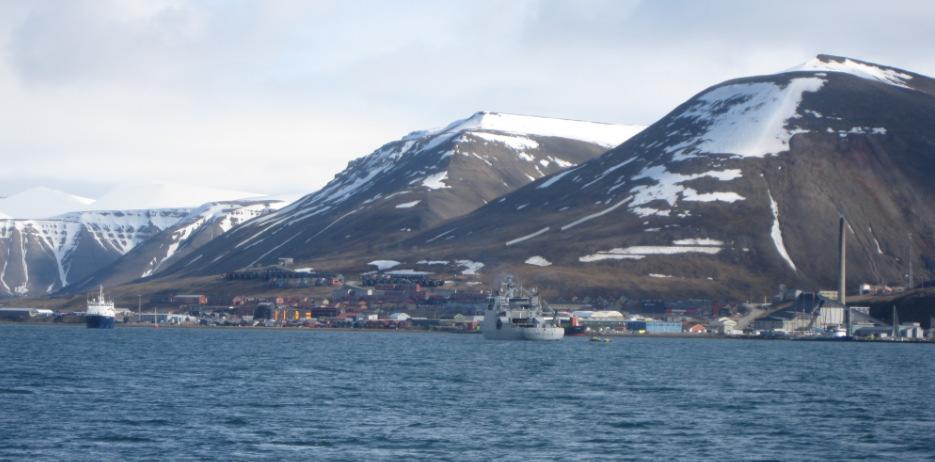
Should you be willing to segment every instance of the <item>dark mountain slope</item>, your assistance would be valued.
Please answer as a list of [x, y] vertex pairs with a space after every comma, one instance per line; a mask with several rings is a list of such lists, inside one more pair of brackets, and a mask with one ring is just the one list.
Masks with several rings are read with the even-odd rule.
[[697, 295], [742, 297], [770, 293], [780, 282], [804, 288], [833, 287], [836, 274], [836, 224], [839, 216], [846, 216], [851, 226], [848, 257], [852, 288], [859, 282], [900, 281], [904, 274], [910, 242], [915, 267], [928, 278], [934, 269], [935, 181], [935, 100], [933, 79], [897, 69], [825, 55], [785, 73], [732, 80], [706, 89], [621, 146], [574, 169], [535, 182], [468, 215], [410, 239], [396, 252], [380, 256], [415, 259], [472, 259], [486, 263], [489, 275], [502, 271], [518, 272], [563, 291], [598, 291], [636, 295]]
[[593, 158], [639, 131], [640, 127], [623, 126], [493, 113], [478, 113], [438, 131], [417, 132], [382, 147], [370, 155], [353, 161], [324, 188], [273, 214], [254, 220], [207, 244], [199, 251], [178, 260], [166, 273], [174, 276], [216, 274], [251, 265], [275, 262], [278, 257], [292, 257], [298, 260], [307, 260], [341, 252], [374, 253], [415, 233], [469, 212], [532, 181]]

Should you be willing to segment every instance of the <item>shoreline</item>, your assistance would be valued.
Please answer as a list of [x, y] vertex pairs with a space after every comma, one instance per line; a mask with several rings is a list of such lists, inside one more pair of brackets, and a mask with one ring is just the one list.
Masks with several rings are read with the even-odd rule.
[[[789, 341], [831, 343], [875, 343], [898, 344], [935, 344], [932, 339], [907, 339], [898, 341], [877, 339], [833, 339], [817, 337], [767, 337], [740, 335], [694, 334], [687, 333], [650, 334], [613, 333], [609, 334], [589, 334], [568, 336], [564, 338], [582, 338], [589, 339], [590, 337], [633, 338], [719, 340], [717, 339], [738, 340], [769, 341]], [[272, 327], [250, 326], [212, 326], [190, 325], [160, 325], [154, 328], [152, 324], [120, 324], [115, 325], [115, 329], [141, 329], [208, 330], [272, 331], [338, 332], [361, 333], [376, 333], [397, 334], [404, 333], [427, 334], [478, 335], [482, 332], [466, 332], [426, 329], [386, 329], [335, 327], [314, 328], [295, 326]], [[0, 326], [49, 326], [86, 328], [83, 323], [30, 322], [7, 321], [0, 321]]]
[[[328, 332], [404, 333], [474, 334], [471, 332], [456, 332], [441, 330], [417, 329], [385, 329], [363, 328], [314, 328], [294, 326], [272, 327], [248, 326], [215, 326], [185, 325], [160, 325], [156, 328], [151, 324], [129, 324], [117, 323], [112, 330], [128, 329], [143, 329], [160, 330], [164, 329], [183, 330], [242, 330], [265, 331], [306, 331], [313, 332], [317, 331]], [[87, 329], [84, 323], [27, 322], [9, 321], [0, 321], [0, 326], [46, 326], [69, 327]]]

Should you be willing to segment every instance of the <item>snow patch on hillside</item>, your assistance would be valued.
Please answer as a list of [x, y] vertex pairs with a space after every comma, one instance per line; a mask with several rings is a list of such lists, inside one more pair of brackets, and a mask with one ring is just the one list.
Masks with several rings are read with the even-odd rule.
[[723, 192], [701, 193], [697, 193], [694, 189], [687, 188], [682, 198], [686, 201], [705, 202], [723, 202], [732, 203], [738, 201], [745, 200], [745, 197], [734, 192]]
[[529, 138], [522, 136], [512, 136], [483, 132], [479, 131], [471, 132], [471, 134], [487, 141], [496, 142], [504, 144], [515, 150], [534, 149], [538, 148], [539, 146], [538, 142]]
[[707, 238], [688, 238], [686, 239], [679, 239], [673, 241], [673, 245], [686, 246], [722, 246], [724, 245], [723, 241]]
[[402, 203], [396, 205], [395, 208], [400, 209], [404, 209], [411, 208], [417, 205], [422, 201], [420, 200], [416, 200], [414, 201]]
[[643, 255], [623, 253], [623, 249], [616, 248], [605, 251], [599, 251], [593, 254], [583, 256], [579, 257], [579, 261], [587, 263], [608, 260], [625, 260], [623, 259], [639, 260], [646, 257]]
[[830, 127], [825, 130], [829, 133], [836, 133], [842, 138], [852, 134], [861, 135], [886, 135], [888, 130], [884, 127], [866, 127], [856, 126], [858, 127], [853, 127], [847, 130], [837, 130], [837, 131]]
[[536, 189], [543, 189], [548, 188], [567, 175], [575, 171], [577, 169], [572, 169], [570, 170], [566, 170], [554, 175], [550, 178], [538, 185]]
[[868, 227], [868, 230], [873, 240], [875, 245], [875, 249], [878, 255], [884, 255], [884, 253], [876, 236], [872, 227]]
[[778, 205], [771, 194], [770, 190], [768, 188], [768, 196], [773, 217], [773, 221], [770, 233], [771, 238], [777, 250], [777, 251], [793, 271], [797, 271], [796, 266], [787, 251], [784, 245], [779, 217], [779, 212]]
[[673, 161], [685, 160], [701, 154], [729, 154], [741, 157], [761, 157], [789, 150], [789, 141], [794, 134], [806, 131], [787, 127], [787, 122], [797, 115], [798, 107], [805, 92], [817, 92], [826, 82], [819, 77], [793, 78], [784, 86], [770, 82], [736, 83], [717, 87], [699, 96], [677, 119], [688, 119], [703, 126], [704, 132], [667, 148], [666, 152], [673, 155]]
[[671, 212], [670, 210], [662, 210], [650, 207], [634, 207], [629, 210], [641, 218], [653, 216], [663, 216], [665, 217], [670, 216]]
[[693, 253], [700, 253], [713, 255], [719, 253], [722, 249], [721, 245], [699, 246], [695, 246], [691, 245], [687, 246], [678, 245], [676, 246], [633, 246], [625, 248], [616, 248], [580, 257], [579, 262], [593, 262], [612, 259], [616, 260], [627, 259], [642, 259], [648, 256], [655, 255], [671, 255]]
[[[455, 229], [451, 229], [446, 231], [445, 231], [427, 240], [426, 239], [426, 243], [430, 243], [443, 237], [447, 236], [454, 231], [455, 231]], [[454, 235], [450, 236], [448, 237], [454, 237], [452, 236]]]
[[480, 270], [485, 266], [484, 263], [474, 261], [466, 259], [462, 259], [460, 260], [456, 260], [455, 263], [463, 268], [461, 272], [462, 275], [477, 275]]
[[443, 189], [450, 188], [445, 182], [448, 177], [448, 171], [446, 170], [429, 176], [423, 179], [421, 185], [431, 190]]
[[393, 268], [401, 264], [399, 261], [391, 260], [375, 260], [368, 263], [368, 265], [375, 266], [380, 271], [382, 271]]
[[504, 245], [509, 246], [534, 238], [545, 233], [551, 228], [547, 226], [537, 231], [527, 235], [508, 241]]
[[449, 264], [449, 260], [420, 260], [416, 262], [416, 263], [420, 265], [445, 265]]
[[536, 255], [526, 259], [524, 263], [535, 266], [544, 267], [550, 266], [553, 264], [548, 260], [541, 256]]
[[682, 183], [702, 178], [708, 177], [723, 181], [729, 181], [742, 176], [740, 169], [733, 169], [710, 171], [694, 174], [681, 174], [668, 171], [664, 165], [646, 167], [631, 179], [635, 181], [645, 179], [652, 180], [652, 184], [636, 186], [630, 190], [633, 199], [629, 209], [638, 215], [645, 216], [645, 213], [640, 213], [640, 207], [655, 201], [663, 201], [668, 203], [670, 207], [675, 207], [680, 198], [687, 201], [700, 201], [705, 202], [716, 201], [733, 202], [746, 199], [742, 196], [733, 192], [721, 192], [699, 193], [694, 189], [683, 185]]

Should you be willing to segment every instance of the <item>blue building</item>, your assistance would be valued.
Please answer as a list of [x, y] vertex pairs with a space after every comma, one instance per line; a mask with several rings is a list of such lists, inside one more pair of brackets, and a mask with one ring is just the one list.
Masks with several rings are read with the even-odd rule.
[[679, 322], [670, 322], [651, 320], [653, 321], [628, 321], [626, 324], [627, 330], [631, 332], [643, 332], [651, 334], [665, 334], [682, 333], [682, 324]]

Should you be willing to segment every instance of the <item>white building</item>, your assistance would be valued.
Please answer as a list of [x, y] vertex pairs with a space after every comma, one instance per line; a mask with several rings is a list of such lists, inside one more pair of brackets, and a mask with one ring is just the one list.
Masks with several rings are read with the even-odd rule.
[[912, 323], [910, 324], [906, 324], [900, 325], [898, 331], [899, 337], [903, 338], [916, 339], [922, 339], [925, 337], [923, 329], [919, 323]]
[[388, 316], [388, 319], [394, 321], [398, 322], [407, 321], [412, 318], [411, 317], [411, 316], [405, 313], [393, 313]]
[[718, 319], [718, 324], [719, 332], [724, 335], [741, 335], [742, 331], [738, 330], [736, 321], [730, 318], [723, 317]]
[[817, 324], [819, 327], [842, 326], [845, 322], [844, 308], [839, 306], [834, 306], [824, 307], [824, 306], [819, 309]]

